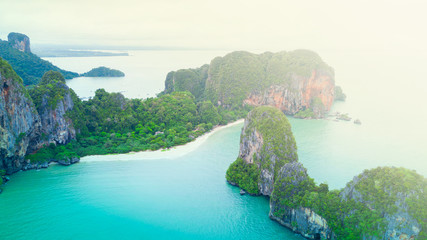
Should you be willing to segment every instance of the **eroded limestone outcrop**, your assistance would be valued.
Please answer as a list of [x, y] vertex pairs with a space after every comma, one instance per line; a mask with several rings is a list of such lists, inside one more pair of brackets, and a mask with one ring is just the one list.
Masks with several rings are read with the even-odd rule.
[[0, 169], [5, 169], [8, 174], [18, 171], [27, 165], [27, 162], [24, 158], [27, 152], [32, 150], [40, 144], [41, 128], [41, 121], [39, 116], [29, 94], [22, 84], [22, 81], [16, 73], [15, 73], [7, 62], [0, 58], [0, 142]]
[[427, 228], [425, 207], [427, 203], [427, 180], [422, 176], [408, 169], [391, 167], [383, 167], [367, 170], [353, 179], [344, 189], [330, 191], [327, 184], [316, 185], [313, 179], [308, 176], [307, 171], [298, 160], [296, 153], [296, 147], [289, 124], [281, 111], [273, 107], [264, 106], [255, 108], [249, 113], [242, 130], [239, 155], [236, 161], [231, 164], [226, 174], [227, 181], [253, 195], [258, 195], [262, 194], [270, 197], [270, 218], [309, 239], [348, 239], [381, 240], [425, 239], [427, 235], [425, 231]]
[[329, 111], [334, 100], [335, 90], [334, 70], [329, 66], [314, 52], [307, 50], [297, 50], [288, 52], [284, 51], [276, 53], [267, 52], [260, 54], [255, 54], [243, 51], [238, 51], [213, 59], [210, 64], [197, 69], [183, 69], [169, 73], [166, 80], [164, 93], [169, 93], [173, 91], [191, 91], [197, 98], [208, 100], [218, 106], [228, 109], [242, 108], [246, 105], [256, 106], [267, 105], [273, 106], [292, 116], [302, 111], [310, 111], [310, 118], [321, 118]]
[[8, 34], [8, 42], [12, 44], [12, 47], [22, 52], [31, 53], [30, 44], [30, 40], [28, 36], [24, 34], [12, 32]]

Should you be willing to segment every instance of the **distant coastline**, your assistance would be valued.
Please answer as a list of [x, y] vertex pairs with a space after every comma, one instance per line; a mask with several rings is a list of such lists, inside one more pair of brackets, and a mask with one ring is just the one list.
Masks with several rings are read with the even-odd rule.
[[128, 56], [130, 55], [126, 52], [115, 52], [96, 50], [84, 50], [64, 49], [37, 49], [33, 49], [33, 51], [37, 56], [44, 58], [42, 57], [97, 57], [116, 56]]

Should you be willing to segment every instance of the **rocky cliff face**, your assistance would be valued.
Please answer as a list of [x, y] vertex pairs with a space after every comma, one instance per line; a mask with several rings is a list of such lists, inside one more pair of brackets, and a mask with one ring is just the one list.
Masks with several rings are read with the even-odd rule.
[[287, 227], [309, 239], [336, 239], [335, 235], [329, 227], [327, 221], [321, 216], [309, 208], [305, 208], [300, 206], [290, 207], [286, 204], [283, 204], [283, 200], [292, 198], [294, 195], [298, 195], [302, 191], [304, 191], [304, 187], [309, 180], [309, 177], [304, 167], [298, 162], [292, 162], [284, 165], [279, 172], [274, 186], [274, 190], [270, 200], [270, 211], [269, 215], [271, 219], [275, 220], [282, 225]]
[[335, 85], [333, 69], [326, 64], [316, 53], [306, 50], [298, 50], [289, 52], [267, 53], [256, 55], [243, 52], [234, 52], [222, 58], [218, 58], [212, 61], [206, 86], [207, 96], [217, 101], [219, 105], [223, 105], [226, 107], [236, 107], [236, 105], [246, 104], [254, 106], [267, 105], [274, 106], [287, 114], [293, 115], [302, 110], [310, 109], [314, 112], [316, 117], [321, 117], [325, 112], [329, 111], [334, 99], [334, 89]]
[[0, 169], [5, 169], [9, 174], [17, 171], [25, 167], [28, 163], [24, 159], [25, 154], [35, 148], [40, 144], [41, 124], [40, 118], [29, 95], [23, 86], [21, 80], [12, 69], [8, 63], [0, 58], [0, 88], [1, 92], [0, 101]]
[[30, 163], [30, 161], [25, 159], [25, 155], [36, 151], [41, 147], [46, 144], [52, 143], [57, 144], [65, 144], [74, 139], [76, 134], [72, 124], [71, 120], [66, 117], [66, 112], [72, 110], [74, 105], [72, 95], [74, 92], [66, 86], [64, 78], [60, 73], [51, 71], [45, 74], [42, 80], [41, 86], [37, 86], [31, 90], [31, 97], [22, 83], [22, 79], [15, 73], [7, 62], [0, 58], [0, 89], [1, 93], [0, 98], [0, 170], [3, 169], [9, 174], [16, 172], [16, 171], [42, 167], [46, 167], [50, 161], [57, 161], [64, 165], [77, 162], [79, 159], [72, 159], [67, 162], [53, 159], [46, 159], [46, 163]]
[[267, 105], [274, 106], [287, 114], [293, 115], [302, 110], [311, 109], [317, 118], [321, 118], [325, 112], [329, 111], [334, 100], [334, 82], [333, 77], [328, 74], [318, 70], [313, 70], [310, 77], [303, 77], [293, 74], [290, 77], [290, 82], [288, 83], [277, 85], [272, 85], [264, 90], [255, 90], [250, 93], [249, 97], [244, 100], [244, 103], [254, 106]]
[[50, 71], [45, 73], [40, 84], [31, 90], [30, 93], [35, 103], [36, 107], [41, 119], [43, 139], [46, 143], [63, 144], [67, 143], [76, 137], [76, 132], [70, 119], [66, 115], [67, 111], [73, 110], [74, 105], [72, 95], [74, 92], [66, 85], [64, 77], [58, 72]]
[[14, 48], [19, 50], [20, 51], [28, 53], [31, 53], [30, 45], [30, 41], [29, 37], [24, 34], [18, 33], [9, 33], [8, 38], [9, 43], [11, 43], [13, 47]]
[[[425, 179], [420, 179], [416, 185], [412, 184], [408, 187], [413, 189], [409, 191], [404, 191], [404, 189], [392, 189], [400, 187], [397, 185], [389, 185], [385, 186], [381, 184], [382, 179], [372, 174], [373, 170], [369, 172], [366, 171], [358, 176], [354, 177], [352, 181], [343, 189], [340, 195], [343, 200], [353, 200], [359, 203], [362, 203], [371, 209], [376, 211], [380, 211], [385, 223], [382, 236], [378, 237], [367, 234], [363, 236], [363, 240], [380, 240], [384, 239], [391, 240], [400, 240], [417, 239], [422, 229], [419, 221], [413, 216], [415, 212], [411, 212], [408, 203], [411, 202], [411, 198], [419, 200], [424, 199], [425, 202], [427, 193], [424, 193], [427, 189], [423, 182], [425, 183]], [[379, 193], [383, 191], [386, 195], [380, 199], [377, 199], [367, 194], [366, 190], [363, 189], [362, 186], [372, 186], [372, 182]], [[378, 201], [383, 201], [390, 205], [386, 207], [378, 205]], [[407, 179], [396, 179], [401, 183], [407, 181]], [[425, 211], [422, 209], [414, 208], [415, 211]], [[394, 210], [390, 211], [391, 206]], [[396, 171], [396, 169], [392, 170], [390, 171]]]
[[297, 161], [298, 157], [296, 151], [296, 144], [290, 128], [290, 125], [285, 115], [275, 108], [269, 107], [260, 107], [251, 111], [246, 118], [242, 131], [240, 144], [239, 157], [249, 164], [256, 164], [260, 172], [258, 185], [260, 193], [264, 195], [270, 196], [272, 192], [275, 179], [275, 175], [280, 167], [289, 162]]
[[[247, 116], [241, 135], [240, 147], [238, 159], [232, 164], [227, 172], [227, 180], [231, 183], [239, 186], [250, 193], [252, 189], [246, 188], [256, 185], [259, 194], [270, 196], [270, 217], [274, 220], [298, 233], [310, 239], [321, 239], [319, 237], [326, 239], [333, 239], [334, 235], [328, 225], [326, 220], [309, 208], [304, 208], [298, 205], [292, 207], [288, 204], [283, 203], [297, 195], [303, 193], [314, 184], [307, 174], [306, 170], [298, 160], [295, 141], [291, 131], [291, 127], [285, 115], [279, 109], [268, 106], [254, 108]], [[256, 181], [254, 185], [251, 181]]]
[[[42, 109], [40, 115], [42, 126], [42, 132], [45, 134], [47, 143], [63, 144], [67, 143], [76, 137], [76, 132], [74, 128], [70, 119], [65, 116], [66, 112], [73, 109], [74, 104], [71, 97], [71, 94], [68, 92], [62, 100], [58, 101], [55, 108], [51, 108], [49, 105], [48, 96], [44, 96], [41, 107]], [[61, 87], [67, 90], [69, 89], [64, 83]]]

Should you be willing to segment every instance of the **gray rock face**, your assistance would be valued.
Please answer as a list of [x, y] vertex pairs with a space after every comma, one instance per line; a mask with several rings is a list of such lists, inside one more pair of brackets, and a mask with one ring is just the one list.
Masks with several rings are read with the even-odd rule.
[[55, 160], [58, 164], [66, 166], [79, 162], [81, 160], [77, 157], [70, 157], [70, 158]]
[[8, 41], [11, 43], [14, 48], [19, 50], [20, 51], [28, 53], [31, 53], [30, 45], [30, 41], [29, 37], [24, 34], [18, 33], [9, 33], [8, 37]]
[[[260, 178], [258, 184], [259, 189], [261, 194], [269, 196], [272, 194], [275, 178], [275, 172], [286, 162], [298, 160], [295, 142], [288, 122], [284, 114], [275, 108], [264, 106], [266, 107], [260, 107], [250, 112], [245, 120], [244, 126], [242, 130], [240, 145], [239, 156], [247, 163], [252, 164], [256, 164], [260, 170]], [[280, 144], [279, 148], [275, 147], [275, 144]], [[269, 131], [269, 128], [276, 130], [274, 131]]]
[[[66, 112], [72, 109], [74, 106], [70, 91], [61, 98], [53, 109], [48, 103], [48, 98], [43, 98], [41, 109], [39, 114], [30, 96], [25, 88], [22, 84], [22, 80], [14, 72], [8, 63], [0, 58], [0, 169], [4, 169], [9, 174], [22, 170], [36, 169], [47, 167], [49, 162], [58, 160], [50, 159], [46, 159], [46, 163], [32, 163], [24, 159], [26, 154], [34, 152], [44, 145], [49, 143], [60, 144], [65, 144], [74, 139], [76, 134], [71, 121], [65, 117]], [[79, 160], [74, 159], [70, 159], [63, 162], [73, 164]], [[65, 83], [60, 83], [65, 90], [69, 90]]]
[[270, 213], [270, 218], [278, 222], [282, 225], [288, 228], [297, 233], [299, 233], [306, 238], [311, 239], [336, 239], [336, 238], [332, 231], [328, 226], [327, 221], [315, 212], [308, 208], [298, 207], [297, 209], [289, 208], [285, 207], [284, 212], [285, 212], [284, 217], [280, 218], [276, 217]]
[[24, 159], [25, 154], [40, 145], [41, 123], [40, 118], [26, 90], [19, 81], [21, 79], [16, 79], [12, 77], [1, 76], [1, 70], [0, 72], [0, 151], [0, 169], [5, 169], [8, 174], [18, 171], [28, 164]]
[[[321, 237], [323, 239], [335, 239], [333, 232], [328, 226], [327, 221], [309, 208], [297, 207], [295, 209], [282, 204], [281, 200], [292, 196], [296, 194], [300, 191], [302, 182], [308, 179], [308, 174], [302, 164], [298, 162], [292, 162], [284, 165], [280, 170], [274, 188], [275, 188], [270, 200], [270, 211], [269, 215], [271, 219], [275, 220], [282, 225], [291, 229], [295, 232], [299, 233], [305, 237], [311, 239], [321, 239], [317, 237]], [[285, 196], [281, 195], [286, 192]]]
[[[398, 193], [396, 197], [395, 206], [397, 207], [397, 211], [393, 214], [383, 213], [387, 225], [383, 237], [379, 238], [371, 236], [364, 236], [363, 239], [370, 240], [393, 240], [414, 239], [418, 236], [421, 230], [421, 227], [417, 221], [408, 212], [408, 206], [406, 203], [406, 199], [412, 196], [412, 194]], [[363, 195], [356, 189], [357, 184], [364, 180], [367, 176], [363, 174], [354, 177], [352, 182], [346, 186], [343, 190], [340, 195], [343, 200], [353, 199], [357, 202], [363, 203], [369, 206], [373, 204], [368, 200], [364, 199]]]
[[65, 116], [66, 112], [73, 109], [74, 104], [69, 90], [69, 87], [62, 83], [56, 83], [61, 86], [59, 86], [67, 91], [63, 99], [58, 101], [55, 107], [53, 109], [49, 104], [49, 96], [44, 96], [42, 100], [41, 109], [39, 113], [41, 120], [43, 133], [44, 133], [46, 137], [45, 141], [48, 143], [61, 144], [65, 144], [76, 137], [76, 132], [72, 124], [72, 121]]

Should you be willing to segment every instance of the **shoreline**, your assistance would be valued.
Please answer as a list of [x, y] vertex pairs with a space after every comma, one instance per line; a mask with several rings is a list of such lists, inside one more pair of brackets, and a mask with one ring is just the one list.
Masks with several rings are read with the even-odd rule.
[[239, 119], [226, 125], [219, 126], [215, 126], [212, 130], [200, 136], [194, 140], [183, 145], [175, 146], [169, 149], [161, 149], [153, 151], [148, 150], [148, 151], [131, 152], [127, 153], [119, 154], [95, 155], [91, 155], [80, 158], [80, 163], [96, 162], [113, 161], [128, 161], [143, 160], [166, 159], [171, 159], [180, 157], [185, 155], [196, 150], [200, 146], [212, 135], [220, 130], [240, 124], [244, 122], [244, 119]]

